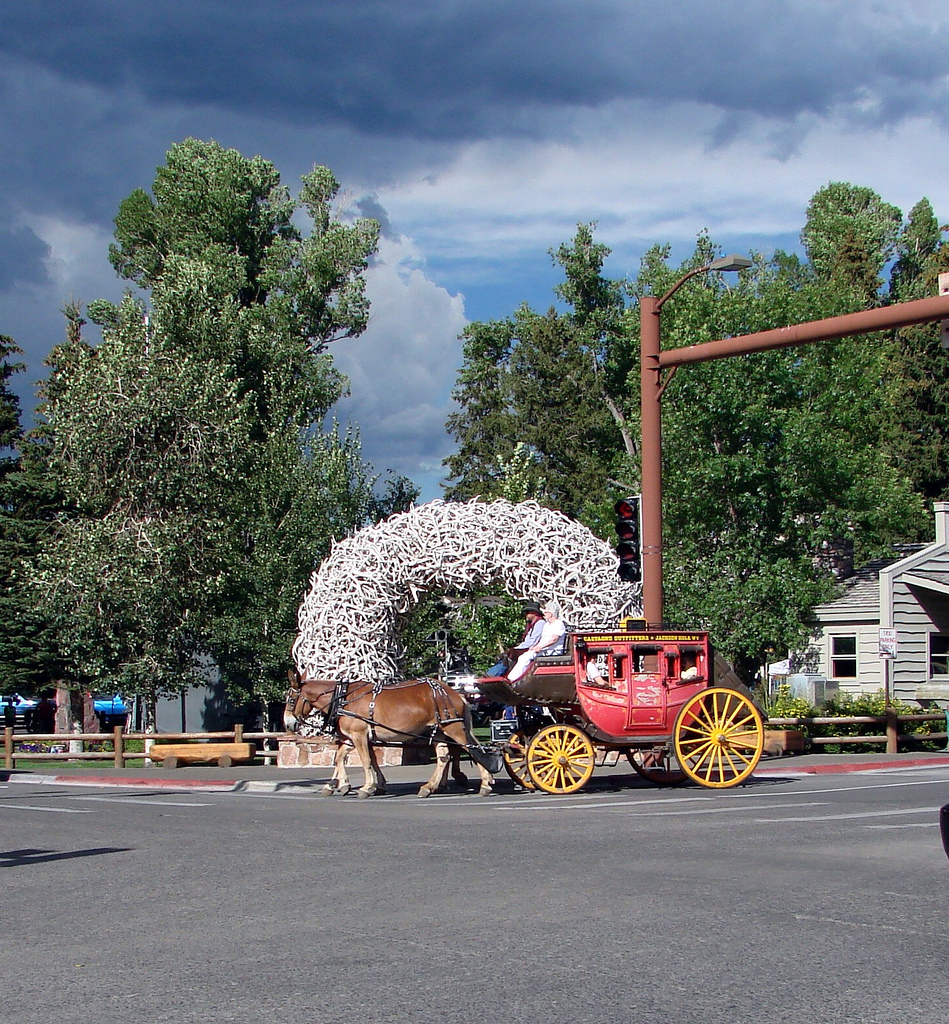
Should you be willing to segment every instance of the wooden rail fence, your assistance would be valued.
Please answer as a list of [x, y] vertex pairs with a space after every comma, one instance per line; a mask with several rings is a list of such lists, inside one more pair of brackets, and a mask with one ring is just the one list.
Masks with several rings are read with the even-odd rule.
[[[270, 765], [277, 757], [276, 741], [290, 735], [284, 732], [251, 732], [238, 725], [233, 730], [214, 732], [151, 733], [127, 732], [120, 726], [108, 733], [67, 733], [45, 734], [15, 733], [11, 727], [4, 728], [3, 756], [5, 769], [14, 769], [17, 761], [111, 761], [116, 768], [125, 768], [128, 761], [159, 761], [158, 757], [151, 757], [147, 748], [170, 741], [189, 741], [198, 744], [203, 741], [248, 742], [263, 741], [264, 749], [254, 750], [253, 759]], [[55, 752], [18, 749], [39, 743], [63, 746], [71, 749]], [[86, 743], [112, 743], [112, 750], [86, 750]], [[145, 750], [128, 750], [128, 741], [142, 741]]]
[[[857, 735], [809, 736], [809, 743], [815, 746], [886, 743], [886, 753], [898, 753], [901, 744], [916, 743], [923, 741], [949, 741], [949, 712], [909, 714], [897, 714], [891, 710], [884, 715], [843, 717], [831, 716], [818, 716], [803, 718], [772, 718], [765, 721], [765, 728], [802, 729], [807, 731], [809, 726], [840, 725], [874, 725], [883, 727], [883, 734]], [[923, 733], [900, 733], [900, 723], [919, 722], [939, 722], [947, 724], [947, 731]]]

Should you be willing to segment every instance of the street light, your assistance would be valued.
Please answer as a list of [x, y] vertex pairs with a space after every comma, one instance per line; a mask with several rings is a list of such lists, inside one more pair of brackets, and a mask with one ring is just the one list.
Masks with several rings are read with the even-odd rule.
[[696, 276], [716, 272], [727, 272], [750, 268], [753, 261], [738, 254], [730, 254], [684, 274], [662, 297], [644, 296], [640, 299], [641, 329], [641, 450], [643, 615], [649, 625], [659, 626], [663, 618], [662, 569], [661, 419], [661, 397], [665, 386], [661, 378], [660, 354], [661, 347], [660, 315], [663, 306], [687, 281]]

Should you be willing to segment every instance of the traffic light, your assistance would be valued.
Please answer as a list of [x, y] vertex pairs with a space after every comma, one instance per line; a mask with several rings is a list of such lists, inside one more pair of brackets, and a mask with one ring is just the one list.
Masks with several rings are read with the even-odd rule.
[[616, 502], [614, 508], [616, 516], [615, 528], [618, 540], [615, 550], [619, 558], [618, 575], [623, 581], [633, 583], [640, 582], [642, 578], [640, 534], [640, 496], [633, 496]]

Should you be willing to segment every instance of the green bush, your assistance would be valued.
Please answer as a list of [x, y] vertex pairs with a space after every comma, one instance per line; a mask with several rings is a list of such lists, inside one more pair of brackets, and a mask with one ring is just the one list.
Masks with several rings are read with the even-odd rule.
[[803, 698], [793, 696], [789, 684], [781, 684], [775, 693], [766, 699], [764, 703], [764, 710], [769, 718], [806, 718], [813, 717], [817, 712], [811, 704]]

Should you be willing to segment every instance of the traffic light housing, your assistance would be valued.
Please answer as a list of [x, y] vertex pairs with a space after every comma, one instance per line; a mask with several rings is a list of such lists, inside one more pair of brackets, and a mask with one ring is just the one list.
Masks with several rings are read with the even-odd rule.
[[618, 574], [621, 580], [631, 583], [641, 582], [642, 576], [640, 530], [640, 499], [638, 495], [616, 501], [614, 508], [616, 519], [615, 528], [618, 540], [615, 550], [619, 558]]

